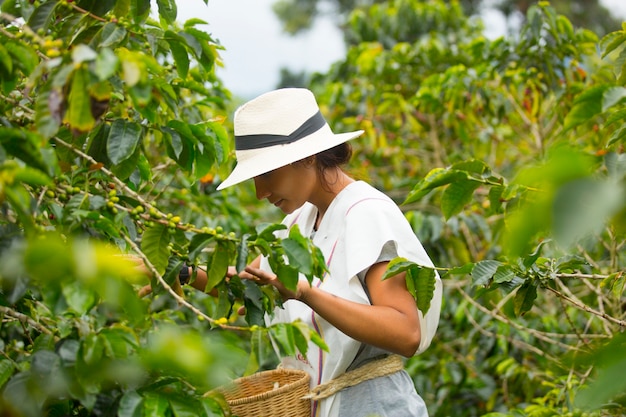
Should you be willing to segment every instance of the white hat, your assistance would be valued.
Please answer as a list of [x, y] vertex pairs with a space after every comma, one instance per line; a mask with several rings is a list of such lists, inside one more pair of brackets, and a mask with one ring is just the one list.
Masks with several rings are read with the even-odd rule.
[[302, 88], [283, 88], [266, 93], [244, 104], [236, 110], [234, 117], [235, 142], [237, 164], [233, 171], [216, 189], [220, 190], [297, 161], [331, 148], [363, 134], [363, 130], [348, 133], [334, 134], [322, 115], [312, 91]]

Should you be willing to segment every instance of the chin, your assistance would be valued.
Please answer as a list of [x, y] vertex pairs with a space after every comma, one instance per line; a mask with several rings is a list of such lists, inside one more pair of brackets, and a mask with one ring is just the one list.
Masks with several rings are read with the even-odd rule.
[[280, 207], [279, 207], [282, 212], [287, 215], [292, 213], [296, 210], [300, 208], [304, 203], [296, 205], [290, 204], [281, 205]]

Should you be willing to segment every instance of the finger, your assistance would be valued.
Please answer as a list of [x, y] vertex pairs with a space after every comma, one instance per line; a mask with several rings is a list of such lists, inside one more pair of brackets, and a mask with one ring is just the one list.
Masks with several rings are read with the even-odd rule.
[[243, 271], [237, 275], [242, 279], [254, 280], [258, 279], [258, 277], [246, 271]]
[[139, 297], [143, 297], [151, 293], [152, 293], [152, 289], [150, 285], [145, 285], [147, 286], [142, 287], [138, 292]]
[[246, 272], [259, 278], [268, 281], [272, 280], [276, 278], [275, 274], [269, 272], [261, 269], [248, 266], [248, 267], [245, 268], [245, 272]]

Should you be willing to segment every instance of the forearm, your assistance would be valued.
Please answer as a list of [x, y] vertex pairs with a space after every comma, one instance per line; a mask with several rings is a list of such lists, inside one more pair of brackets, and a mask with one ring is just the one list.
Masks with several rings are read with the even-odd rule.
[[408, 357], [413, 355], [419, 346], [421, 336], [420, 331], [419, 320], [414, 317], [410, 317], [398, 310], [390, 306], [362, 304], [350, 301], [333, 295], [316, 287], [309, 287], [302, 290], [299, 299], [306, 304], [327, 321], [347, 335], [362, 342]]

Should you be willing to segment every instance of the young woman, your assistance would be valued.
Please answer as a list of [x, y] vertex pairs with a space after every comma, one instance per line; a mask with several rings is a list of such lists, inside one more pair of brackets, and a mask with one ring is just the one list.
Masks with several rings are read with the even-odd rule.
[[[340, 168], [350, 160], [351, 149], [347, 141], [361, 135], [363, 131], [338, 134], [333, 133], [321, 114], [313, 93], [306, 89], [286, 88], [264, 94], [239, 107], [234, 118], [237, 165], [229, 177], [220, 184], [218, 190], [253, 178], [258, 198], [267, 200], [285, 213], [284, 223], [289, 227], [297, 224], [303, 234], [308, 235], [323, 252], [329, 271], [324, 277], [315, 278], [312, 286], [302, 278], [295, 293], [286, 289], [264, 259], [259, 256], [239, 277], [276, 287], [286, 302], [268, 319], [272, 322], [289, 322], [299, 319], [307, 323], [321, 335], [329, 347], [328, 353], [311, 343], [306, 356], [282, 358], [283, 367], [307, 370], [311, 376], [312, 388], [332, 385], [331, 392], [313, 398], [311, 416], [390, 417], [427, 416], [427, 409], [398, 357], [409, 357], [422, 352], [430, 345], [437, 328], [441, 305], [441, 280], [436, 278], [435, 292], [428, 312], [420, 312], [406, 287], [404, 273], [383, 281], [382, 277], [390, 260], [400, 256], [424, 266], [433, 266], [431, 261], [397, 205], [385, 195], [364, 182], [354, 180]], [[282, 237], [288, 236], [288, 230], [278, 231]]]

